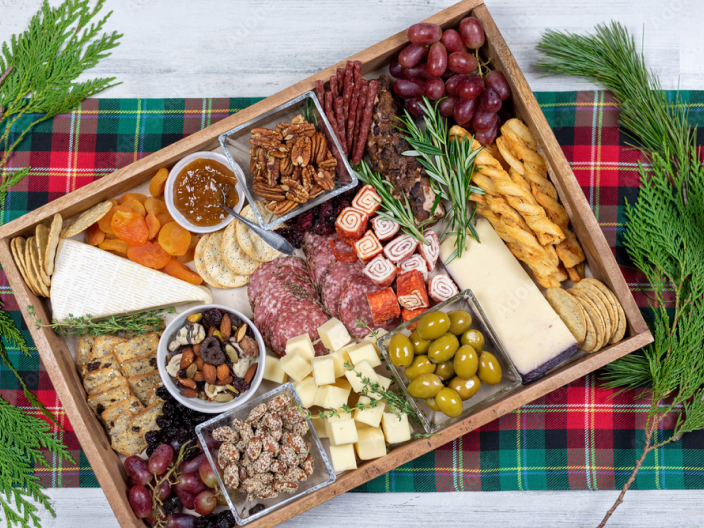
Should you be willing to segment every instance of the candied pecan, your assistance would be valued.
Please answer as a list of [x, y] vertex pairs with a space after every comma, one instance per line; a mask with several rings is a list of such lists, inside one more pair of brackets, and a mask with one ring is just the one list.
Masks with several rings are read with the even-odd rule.
[[303, 463], [308, 456], [310, 452], [310, 443], [305, 443], [305, 445], [303, 449], [299, 454], [298, 452], [298, 463], [299, 465]]
[[272, 429], [274, 430], [269, 430], [269, 434], [273, 437], [275, 441], [279, 442], [281, 438], [283, 431], [282, 429]]
[[307, 476], [304, 470], [298, 467], [291, 467], [284, 472], [284, 479], [294, 482], [301, 482], [306, 480]]
[[262, 419], [262, 424], [270, 430], [281, 429], [282, 425], [282, 421], [279, 415], [276, 413], [270, 411], [266, 413]]
[[286, 466], [291, 467], [295, 466], [297, 463], [297, 455], [295, 451], [291, 446], [287, 445], [282, 445], [280, 453], [278, 459], [282, 461]]
[[287, 423], [294, 424], [302, 421], [306, 418], [307, 414], [305, 411], [296, 407], [290, 407], [284, 411], [281, 415], [284, 424]]
[[289, 394], [283, 393], [276, 396], [269, 401], [267, 405], [268, 409], [273, 412], [281, 412], [293, 403], [293, 398]]
[[241, 427], [240, 428], [240, 434], [242, 441], [244, 441], [246, 445], [251, 439], [254, 435], [254, 433], [250, 424], [248, 423], [243, 423]]
[[240, 464], [239, 467], [239, 477], [241, 483], [243, 481], [250, 477], [250, 475], [248, 471], [244, 466]]
[[314, 471], [315, 465], [314, 460], [310, 454], [306, 457], [306, 458], [300, 465], [301, 469], [303, 469], [307, 476], [310, 476]]
[[225, 468], [224, 473], [224, 482], [227, 487], [231, 489], [235, 489], [240, 485], [240, 480], [239, 469], [236, 464], [230, 464]]
[[244, 488], [248, 493], [252, 493], [261, 489], [263, 485], [262, 481], [253, 476], [251, 476], [241, 482]]
[[302, 437], [306, 435], [308, 433], [309, 429], [308, 425], [306, 421], [302, 421], [293, 425], [291, 431], [295, 434], [299, 435]]
[[334, 189], [334, 184], [332, 175], [326, 170], [318, 170], [315, 174], [315, 182], [321, 187], [326, 190], [330, 190]]
[[284, 433], [281, 440], [283, 444], [293, 447], [296, 453], [300, 453], [305, 447], [305, 442], [303, 438], [299, 435], [292, 433]]
[[236, 442], [239, 438], [239, 433], [235, 430], [228, 426], [223, 426], [213, 430], [212, 435], [213, 439], [220, 442]]
[[252, 468], [255, 473], [263, 473], [268, 471], [270, 465], [273, 459], [273, 454], [267, 451], [263, 451], [259, 456], [256, 461], [252, 464]]
[[309, 137], [302, 136], [297, 139], [291, 152], [291, 160], [294, 166], [305, 166], [311, 161], [311, 141]]
[[[272, 499], [278, 497], [278, 492], [274, 488], [273, 480], [272, 483], [265, 485], [261, 491], [257, 493], [259, 499]], [[248, 499], [249, 501], [249, 496]]]
[[272, 460], [269, 470], [274, 473], [276, 474], [284, 472], [287, 468], [287, 467], [281, 460], [275, 459], [276, 460]]
[[272, 436], [267, 434], [262, 440], [263, 450], [269, 452], [274, 456], [278, 456], [280, 449], [280, 445]]
[[245, 423], [251, 424], [257, 421], [265, 415], [267, 411], [267, 406], [265, 403], [261, 403], [251, 410]]
[[218, 462], [223, 468], [231, 462], [237, 462], [240, 458], [240, 453], [235, 444], [226, 442], [221, 445], [218, 452]]
[[298, 487], [297, 483], [285, 480], [279, 478], [275, 478], [274, 483], [274, 489], [279, 492], [286, 493], [295, 493]]
[[260, 455], [262, 451], [262, 439], [258, 437], [253, 437], [248, 443], [245, 451], [247, 459], [251, 461], [255, 461]]

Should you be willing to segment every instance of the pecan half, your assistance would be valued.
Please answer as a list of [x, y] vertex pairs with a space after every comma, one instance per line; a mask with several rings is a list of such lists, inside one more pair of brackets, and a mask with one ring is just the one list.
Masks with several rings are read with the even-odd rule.
[[278, 187], [271, 187], [260, 185], [258, 185], [255, 183], [252, 188], [253, 192], [262, 197], [268, 200], [272, 200], [277, 202], [285, 199], [285, 193]]
[[310, 191], [315, 181], [315, 170], [312, 166], [308, 165], [301, 170], [301, 183], [306, 191]]
[[307, 137], [303, 136], [298, 138], [291, 152], [291, 160], [294, 165], [304, 167], [311, 161], [311, 140]]
[[327, 140], [324, 134], [317, 132], [312, 139], [316, 145], [315, 149], [315, 153], [312, 159], [314, 159], [317, 164], [325, 160], [328, 151], [327, 144]]
[[298, 182], [301, 181], [302, 173], [302, 168], [298, 166], [296, 166], [292, 172], [290, 176], [290, 180], [291, 179]]
[[286, 196], [287, 200], [299, 203], [305, 203], [309, 198], [308, 192], [302, 184], [293, 180], [289, 179], [282, 179], [281, 184], [282, 188], [289, 187]]
[[329, 171], [335, 169], [337, 165], [337, 160], [336, 160], [332, 157], [327, 157], [326, 159], [322, 161], [317, 163], [318, 169], [321, 169]]
[[294, 169], [290, 156], [286, 156], [280, 159], [279, 172], [282, 177], [290, 176]]
[[251, 131], [252, 136], [249, 140], [252, 145], [261, 147], [270, 151], [274, 151], [287, 152], [282, 142], [282, 137], [280, 133], [274, 130], [263, 128], [256, 128]]
[[274, 187], [277, 183], [279, 176], [280, 159], [276, 157], [271, 156], [267, 152], [267, 171], [266, 175], [268, 184], [270, 187]]
[[334, 187], [333, 177], [328, 171], [324, 170], [318, 170], [315, 174], [315, 182], [321, 187], [326, 190], [332, 190]]
[[297, 207], [298, 203], [288, 200], [284, 200], [286, 201], [271, 202], [267, 205], [267, 209], [272, 213], [276, 215], [282, 215], [287, 213]]
[[316, 184], [312, 188], [309, 192], [309, 198], [312, 199], [316, 197], [326, 190]]

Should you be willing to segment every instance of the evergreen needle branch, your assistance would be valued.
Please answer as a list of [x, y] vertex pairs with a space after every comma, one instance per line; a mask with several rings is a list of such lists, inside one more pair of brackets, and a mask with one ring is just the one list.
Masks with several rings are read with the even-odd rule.
[[[655, 75], [645, 67], [643, 56], [637, 52], [633, 37], [617, 23], [597, 26], [595, 34], [586, 36], [548, 31], [537, 48], [544, 54], [539, 63], [546, 72], [581, 76], [612, 91], [621, 105], [621, 125], [652, 160], [652, 170], [647, 171], [639, 164], [641, 186], [635, 203], [626, 202], [625, 216], [627, 220], [624, 245], [632, 261], [645, 275], [652, 289], [649, 324], [655, 341], [640, 352], [620, 359], [606, 367], [603, 379], [605, 387], [622, 390], [641, 387], [651, 401], [645, 426], [645, 443], [642, 453], [616, 501], [598, 526], [604, 527], [633, 483], [648, 453], [680, 438], [683, 434], [704, 428], [704, 260], [704, 170], [696, 148], [696, 130], [689, 124], [687, 111], [679, 97], [671, 103]], [[668, 415], [678, 412], [672, 434], [658, 443], [653, 442], [654, 434]]]

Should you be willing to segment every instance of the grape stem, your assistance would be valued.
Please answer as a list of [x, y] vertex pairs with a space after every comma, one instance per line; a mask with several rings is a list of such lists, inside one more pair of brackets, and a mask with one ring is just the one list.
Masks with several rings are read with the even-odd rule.
[[[151, 493], [153, 506], [152, 511], [153, 515], [157, 513], [159, 507], [163, 507], [163, 502], [159, 497], [157, 491], [164, 482], [169, 481], [170, 486], [176, 483], [169, 480], [172, 475], [176, 478], [182, 473], [178, 469], [187, 451], [187, 449], [194, 440], [190, 440], [181, 447], [176, 461], [171, 468], [160, 477], [156, 477], [154, 483], [147, 483], [147, 486]], [[161, 516], [157, 516], [154, 528], [159, 528], [167, 526], [163, 523], [164, 519]]]
[[488, 67], [491, 61], [491, 58], [489, 58], [484, 62], [482, 62], [479, 56], [479, 50], [478, 48], [474, 50], [475, 57], [477, 61], [478, 67], [478, 73], [482, 78], [484, 77], [484, 73], [482, 71], [482, 67], [486, 68], [487, 72], [488, 71]]

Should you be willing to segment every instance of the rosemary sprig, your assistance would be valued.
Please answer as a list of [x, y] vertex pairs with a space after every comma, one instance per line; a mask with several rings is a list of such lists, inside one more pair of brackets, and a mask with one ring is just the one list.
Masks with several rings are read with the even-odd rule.
[[35, 319], [36, 328], [46, 327], [51, 328], [60, 336], [76, 335], [77, 336], [92, 335], [96, 336], [121, 333], [137, 336], [163, 330], [164, 326], [163, 316], [167, 313], [176, 313], [174, 309], [146, 311], [141, 313], [122, 316], [112, 316], [102, 321], [93, 321], [91, 315], [76, 317], [70, 314], [67, 319], [60, 321], [53, 320], [50, 324], [43, 324], [35, 312], [34, 307], [30, 305], [27, 310]]
[[373, 172], [367, 163], [363, 159], [360, 164], [354, 168], [361, 180], [365, 183], [371, 185], [375, 189], [382, 201], [381, 208], [377, 213], [381, 217], [395, 222], [399, 224], [402, 231], [414, 238], [424, 245], [428, 244], [422, 233], [423, 227], [432, 222], [432, 213], [431, 218], [417, 225], [408, 199], [404, 193], [399, 193], [403, 197], [403, 201], [393, 196], [394, 186], [377, 173]]
[[[87, 98], [115, 85], [114, 78], [100, 78], [77, 82], [77, 77], [109, 55], [108, 51], [116, 47], [122, 35], [115, 32], [100, 34], [111, 13], [95, 22], [91, 22], [101, 10], [105, 0], [98, 0], [92, 9], [89, 0], [67, 0], [57, 7], [51, 7], [45, 0], [40, 11], [33, 16], [26, 31], [11, 38], [10, 44], [4, 43], [0, 57], [0, 144], [4, 144], [13, 132], [17, 138], [5, 149], [0, 161], [0, 169], [7, 167], [11, 154], [32, 128], [58, 114], [67, 113]], [[28, 166], [14, 173], [3, 171], [0, 177], [0, 203], [4, 200], [8, 190], [26, 176], [30, 170]], [[40, 113], [41, 116], [28, 122], [22, 117]]]
[[[634, 204], [626, 203], [626, 229], [624, 244], [633, 262], [645, 273], [654, 293], [650, 325], [655, 341], [641, 351], [620, 359], [606, 367], [605, 386], [622, 390], [647, 385], [645, 391], [652, 401], [645, 424], [645, 443], [642, 453], [618, 498], [598, 527], [603, 527], [624, 499], [648, 453], [680, 438], [682, 434], [704, 428], [704, 238], [701, 231], [704, 224], [704, 168], [695, 147], [696, 130], [691, 127], [679, 97], [670, 104], [656, 76], [646, 68], [643, 56], [636, 51], [634, 39], [618, 23], [597, 26], [595, 35], [582, 36], [548, 31], [538, 47], [545, 57], [539, 61], [545, 71], [584, 77], [613, 91], [621, 106], [621, 124], [652, 159], [652, 171], [647, 171], [639, 164], [642, 187]], [[680, 408], [672, 435], [655, 443], [655, 433], [670, 414]]]
[[480, 241], [473, 222], [476, 211], [476, 205], [470, 205], [469, 194], [485, 194], [482, 189], [471, 184], [471, 178], [474, 171], [474, 160], [481, 149], [472, 150], [473, 137], [450, 141], [446, 119], [438, 111], [439, 100], [433, 105], [427, 97], [423, 97], [420, 105], [424, 112], [424, 129], [420, 128], [406, 109], [404, 117], [397, 118], [404, 125], [397, 128], [406, 134], [406, 140], [415, 150], [404, 151], [402, 155], [415, 157], [425, 170], [430, 179], [431, 185], [436, 195], [436, 200], [431, 211], [431, 216], [442, 199], [447, 204], [446, 225], [441, 236], [442, 241], [449, 235], [455, 235], [455, 249], [446, 262], [462, 256], [465, 247], [467, 234]]

